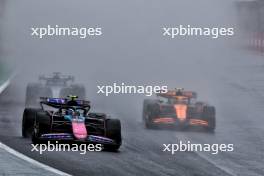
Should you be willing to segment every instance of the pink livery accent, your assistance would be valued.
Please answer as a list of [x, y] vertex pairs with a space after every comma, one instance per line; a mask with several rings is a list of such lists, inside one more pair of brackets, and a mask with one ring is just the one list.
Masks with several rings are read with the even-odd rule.
[[81, 140], [86, 139], [88, 134], [87, 135], [87, 130], [84, 122], [76, 121], [73, 120], [72, 123], [73, 134], [75, 138]]

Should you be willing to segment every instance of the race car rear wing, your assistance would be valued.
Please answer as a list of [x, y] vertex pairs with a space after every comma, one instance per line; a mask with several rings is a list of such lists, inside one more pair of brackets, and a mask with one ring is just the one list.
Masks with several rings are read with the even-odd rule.
[[69, 76], [63, 75], [62, 74], [58, 72], [54, 72], [52, 76], [45, 76], [43, 75], [39, 76], [39, 80], [42, 81], [46, 81], [47, 83], [47, 84], [56, 82], [60, 82], [65, 84], [69, 81], [73, 81], [72, 82], [74, 81], [74, 77], [73, 76]]
[[163, 93], [158, 93], [155, 95], [166, 98], [171, 98], [179, 96], [183, 96], [189, 98], [189, 99], [193, 98], [196, 99], [197, 97], [197, 93], [192, 91], [184, 91], [172, 90], [167, 91], [169, 92]]
[[[65, 98], [54, 98], [44, 97], [40, 97], [40, 105], [45, 104], [52, 107], [58, 108], [60, 107], [75, 106], [85, 108], [90, 108], [90, 101], [82, 100], [73, 100], [75, 101]], [[73, 104], [74, 101], [74, 105]]]

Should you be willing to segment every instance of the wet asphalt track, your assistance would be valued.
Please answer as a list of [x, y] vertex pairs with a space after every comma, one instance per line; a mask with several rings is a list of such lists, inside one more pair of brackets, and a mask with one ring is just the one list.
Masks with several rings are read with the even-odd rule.
[[[20, 152], [37, 160], [56, 168], [71, 174], [76, 175], [141, 175], [193, 175], [197, 176], [214, 175], [226, 175], [226, 172], [216, 167], [212, 164], [199, 156], [195, 153], [188, 152], [178, 153], [174, 156], [162, 152], [162, 143], [176, 143], [178, 140], [173, 131], [167, 131], [145, 130], [141, 123], [123, 121], [123, 135], [124, 141], [120, 151], [116, 153], [108, 152], [89, 152], [85, 155], [81, 155], [77, 152], [47, 152], [41, 155], [35, 152], [31, 152], [30, 141], [29, 139], [23, 139], [20, 134], [14, 131], [14, 129], [20, 130], [20, 113], [13, 113], [11, 107], [19, 108], [18, 112], [22, 112], [22, 108], [21, 105], [15, 104], [5, 104], [1, 103], [1, 131], [0, 140]], [[4, 94], [1, 99], [5, 96]]]
[[[112, 3], [106, 5], [102, 2], [95, 3], [96, 8], [87, 4], [80, 5], [77, 3], [61, 5], [58, 1], [51, 5], [45, 3], [35, 2], [9, 1], [4, 19], [3, 38], [8, 54], [3, 57], [18, 65], [21, 73], [13, 81], [10, 87], [0, 96], [0, 141], [21, 152], [41, 162], [74, 175], [113, 175], [118, 176], [131, 175], [211, 176], [218, 175], [264, 176], [264, 130], [263, 123], [264, 101], [264, 61], [263, 56], [233, 48], [223, 47], [218, 41], [201, 43], [194, 41], [190, 43], [183, 41], [179, 44], [167, 41], [160, 37], [160, 27], [164, 24], [175, 24], [174, 16], [179, 17], [179, 22], [183, 19], [194, 24], [201, 16], [185, 16], [185, 9], [189, 8], [191, 4], [183, 5], [178, 13], [173, 2], [162, 4], [155, 2], [151, 5], [137, 1], [130, 4], [123, 4], [120, 11], [112, 10], [119, 6], [120, 2]], [[25, 86], [29, 80], [35, 80], [39, 72], [44, 73], [53, 71], [60, 67], [62, 61], [66, 71], [72, 68], [73, 63], [78, 69], [70, 70], [84, 80], [88, 89], [88, 98], [92, 97], [96, 106], [103, 108], [113, 106], [115, 115], [122, 120], [123, 134], [123, 144], [119, 153], [103, 152], [96, 153], [92, 152], [84, 155], [74, 152], [52, 152], [41, 155], [31, 151], [30, 140], [21, 138], [21, 123], [24, 100]], [[124, 80], [139, 83], [154, 84], [159, 83], [167, 84], [171, 87], [184, 86], [188, 89], [197, 91], [200, 100], [205, 100], [216, 106], [217, 114], [217, 128], [214, 135], [200, 132], [190, 132], [146, 130], [140, 122], [141, 105], [143, 97], [131, 96], [118, 96], [109, 98], [93, 97], [96, 83], [101, 83], [106, 80], [111, 80], [107, 83], [119, 80]], [[88, 40], [84, 41], [74, 40], [35, 40], [31, 38], [28, 29], [34, 25], [45, 25], [51, 22], [55, 24], [77, 24], [82, 25], [89, 20], [93, 24], [101, 23], [106, 30], [106, 39], [93, 41], [92, 46]], [[174, 155], [162, 152], [162, 143], [176, 143], [180, 140], [189, 140], [194, 143], [234, 143], [234, 152], [212, 155], [208, 153], [178, 152]], [[223, 15], [221, 3], [215, 6], [211, 4], [212, 11], [214, 11], [216, 20], [205, 19], [209, 23], [215, 22], [219, 24]], [[195, 14], [202, 14], [202, 18], [211, 17], [206, 13], [209, 8], [194, 8]], [[57, 14], [59, 10], [68, 10], [69, 14]], [[140, 57], [140, 66], [134, 59]], [[104, 5], [111, 8], [98, 10]], [[86, 70], [86, 76], [79, 70]], [[199, 5], [199, 7], [205, 6], [209, 2]], [[161, 73], [153, 75], [157, 69]], [[229, 17], [227, 11], [223, 10], [225, 15]], [[50, 14], [47, 14], [46, 8], [50, 10]], [[82, 64], [86, 58], [88, 63]], [[116, 28], [119, 28], [119, 32], [115, 33]], [[23, 89], [17, 85], [23, 84]], [[101, 68], [106, 64], [108, 68]], [[119, 63], [113, 66], [112, 62]], [[146, 13], [146, 6], [149, 13]], [[72, 58], [76, 59], [71, 63]], [[111, 19], [108, 14], [112, 14]], [[95, 19], [93, 15], [98, 15]]]
[[[81, 155], [75, 152], [52, 152], [41, 155], [34, 152], [30, 152], [30, 140], [22, 138], [20, 134], [20, 124], [23, 108], [23, 104], [12, 101], [11, 102], [5, 101], [16, 95], [16, 91], [12, 90], [12, 86], [1, 96], [0, 137], [1, 141], [21, 152], [37, 160], [74, 175], [187, 175], [197, 176], [216, 175], [231, 175], [260, 176], [264, 174], [263, 162], [264, 157], [263, 150], [264, 139], [263, 116], [264, 97], [263, 92], [264, 81], [262, 78], [264, 61], [261, 56], [255, 56], [245, 52], [244, 58], [240, 58], [239, 62], [233, 62], [236, 64], [225, 64], [218, 62], [227, 70], [232, 70], [232, 74], [228, 74], [214, 70], [214, 74], [206, 78], [214, 77], [211, 82], [214, 86], [214, 95], [210, 98], [215, 100], [215, 104], [217, 108], [217, 128], [214, 134], [210, 134], [192, 131], [188, 132], [184, 132], [165, 130], [146, 130], [140, 122], [126, 119], [133, 118], [133, 114], [123, 114], [122, 110], [119, 115], [127, 118], [122, 120], [124, 142], [119, 153], [103, 152], [91, 152], [85, 155]], [[176, 143], [180, 140], [189, 140], [194, 143], [234, 143], [234, 152], [224, 152], [214, 155], [206, 153], [178, 152], [174, 155], [162, 152], [162, 143]], [[246, 57], [254, 58], [254, 64]], [[244, 74], [245, 70], [252, 74]]]

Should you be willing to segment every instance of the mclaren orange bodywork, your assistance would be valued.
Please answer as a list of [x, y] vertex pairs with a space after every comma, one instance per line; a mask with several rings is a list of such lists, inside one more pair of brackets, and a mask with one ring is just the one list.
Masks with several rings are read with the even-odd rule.
[[180, 121], [185, 121], [187, 117], [187, 105], [183, 104], [178, 104], [174, 105], [174, 106], [177, 117]]

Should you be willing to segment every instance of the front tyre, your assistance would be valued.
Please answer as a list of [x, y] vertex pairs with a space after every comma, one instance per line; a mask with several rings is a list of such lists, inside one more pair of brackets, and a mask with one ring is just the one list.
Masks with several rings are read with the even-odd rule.
[[154, 129], [155, 127], [155, 126], [151, 121], [148, 114], [147, 116], [146, 114], [145, 122], [144, 120], [145, 126], [145, 128], [148, 129]]
[[36, 118], [34, 122], [34, 126], [32, 136], [32, 143], [35, 144], [42, 143], [42, 140], [40, 139], [42, 135], [42, 134], [46, 134], [49, 133], [50, 125], [50, 117], [47, 113], [43, 111], [39, 111], [36, 115]]
[[107, 119], [106, 122], [106, 137], [111, 139], [115, 141], [115, 144], [104, 145], [104, 149], [112, 151], [117, 151], [120, 147], [122, 143], [121, 130], [121, 123], [119, 119]]
[[30, 139], [32, 139], [32, 143], [35, 144], [39, 144], [40, 142], [40, 136], [41, 136], [39, 128], [39, 122], [38, 124], [35, 120], [34, 129], [32, 134], [32, 138]]
[[38, 110], [37, 109], [27, 108], [24, 110], [22, 122], [22, 135], [25, 139], [26, 138], [30, 137], [33, 131], [35, 118], [36, 118], [36, 114]]

